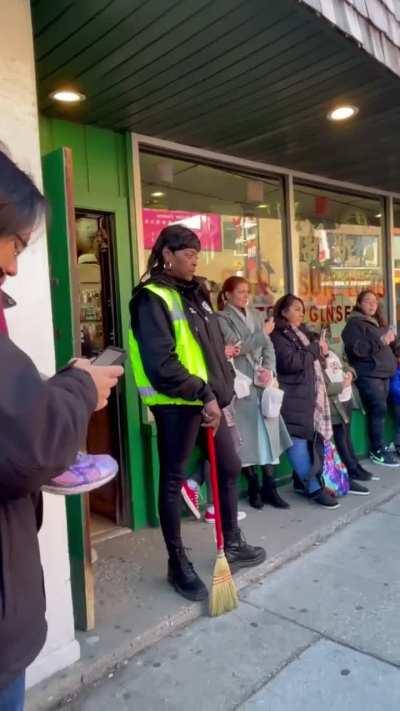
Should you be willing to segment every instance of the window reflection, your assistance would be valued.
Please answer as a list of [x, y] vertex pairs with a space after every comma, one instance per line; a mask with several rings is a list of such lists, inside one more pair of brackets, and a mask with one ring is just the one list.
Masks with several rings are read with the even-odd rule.
[[385, 296], [383, 257], [382, 225], [383, 207], [380, 200], [333, 192], [297, 184], [294, 191], [295, 207], [294, 263], [296, 289], [306, 305], [306, 320], [317, 328], [326, 327], [332, 343], [340, 348], [340, 335], [357, 295], [362, 289], [371, 288], [381, 297]]
[[163, 227], [174, 222], [182, 223], [197, 232], [202, 244], [202, 252], [198, 273], [206, 277], [211, 284], [213, 301], [224, 280], [233, 274], [246, 277], [250, 282], [254, 306], [267, 311], [285, 290], [282, 241], [283, 229], [283, 195], [280, 181], [276, 179], [260, 179], [188, 161], [141, 152], [140, 157], [143, 208], [142, 213], [143, 237], [143, 249], [146, 260], [157, 236]]

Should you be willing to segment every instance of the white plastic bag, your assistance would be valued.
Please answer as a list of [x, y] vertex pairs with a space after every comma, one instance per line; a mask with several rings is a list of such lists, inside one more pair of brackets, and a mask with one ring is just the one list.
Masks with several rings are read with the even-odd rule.
[[232, 365], [235, 372], [234, 387], [235, 394], [238, 399], [241, 399], [250, 395], [250, 387], [252, 384], [252, 379], [240, 371], [236, 369], [234, 365], [232, 359], [231, 361]]
[[271, 419], [279, 417], [284, 395], [284, 391], [278, 388], [280, 387], [273, 386], [269, 386], [264, 389], [261, 402], [261, 408], [263, 417], [267, 419]]

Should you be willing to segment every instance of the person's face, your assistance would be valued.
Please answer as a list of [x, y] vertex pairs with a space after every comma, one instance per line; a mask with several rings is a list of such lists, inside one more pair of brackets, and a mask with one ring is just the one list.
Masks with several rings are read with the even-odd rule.
[[284, 316], [290, 324], [297, 327], [301, 325], [303, 321], [304, 317], [304, 311], [303, 306], [301, 302], [296, 299], [287, 309], [282, 312]]
[[191, 281], [195, 275], [199, 256], [199, 252], [197, 250], [190, 248], [183, 249], [173, 252], [167, 248], [164, 248], [163, 252], [164, 264], [165, 262], [167, 272], [173, 276], [186, 281]]
[[18, 234], [7, 237], [0, 237], [0, 286], [3, 284], [7, 276], [16, 276], [18, 269], [17, 258], [26, 247], [29, 240], [30, 234], [21, 235]]
[[244, 308], [248, 305], [249, 299], [249, 285], [246, 283], [241, 283], [231, 292], [226, 292], [226, 298], [229, 303], [237, 308]]
[[368, 316], [374, 316], [378, 308], [378, 301], [375, 295], [371, 293], [367, 293], [364, 297], [360, 304], [360, 307], [363, 313]]

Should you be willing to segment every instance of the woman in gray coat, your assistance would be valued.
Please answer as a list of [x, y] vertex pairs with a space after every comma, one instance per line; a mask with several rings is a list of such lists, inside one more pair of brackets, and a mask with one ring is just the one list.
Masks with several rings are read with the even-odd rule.
[[[270, 383], [275, 374], [275, 353], [269, 334], [273, 329], [273, 322], [264, 322], [261, 312], [248, 307], [249, 293], [249, 283], [242, 277], [232, 276], [224, 282], [219, 298], [219, 321], [226, 345], [239, 345], [240, 354], [234, 358], [234, 368], [249, 378], [249, 395], [244, 397], [236, 397], [234, 401], [235, 420], [242, 440], [239, 453], [242, 462], [243, 472], [248, 481], [249, 504], [255, 508], [262, 508], [264, 503], [269, 503], [278, 508], [288, 508], [289, 504], [282, 499], [278, 493], [273, 476], [273, 465], [279, 463], [279, 457], [292, 443], [282, 418], [265, 419], [261, 412], [261, 400], [264, 386]], [[258, 480], [256, 466], [262, 466], [263, 476], [261, 490]]]

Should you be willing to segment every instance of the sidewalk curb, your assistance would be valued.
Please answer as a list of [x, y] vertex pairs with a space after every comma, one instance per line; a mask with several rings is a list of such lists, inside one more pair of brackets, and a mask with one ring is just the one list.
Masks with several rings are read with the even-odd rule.
[[[139, 636], [127, 640], [109, 653], [97, 658], [80, 660], [70, 667], [28, 690], [26, 711], [50, 711], [59, 707], [62, 702], [67, 703], [85, 687], [98, 681], [111, 674], [134, 656], [174, 632], [178, 631], [204, 614], [204, 606], [199, 603], [190, 603]], [[238, 591], [258, 583], [270, 573], [309, 551], [312, 547], [323, 543], [339, 530], [382, 506], [400, 493], [400, 482], [380, 493], [374, 493], [373, 500], [360, 497], [360, 505], [350, 511], [343, 511], [342, 515], [330, 522], [326, 521], [323, 528], [317, 528], [310, 534], [304, 537], [258, 567], [242, 571], [234, 576]]]

